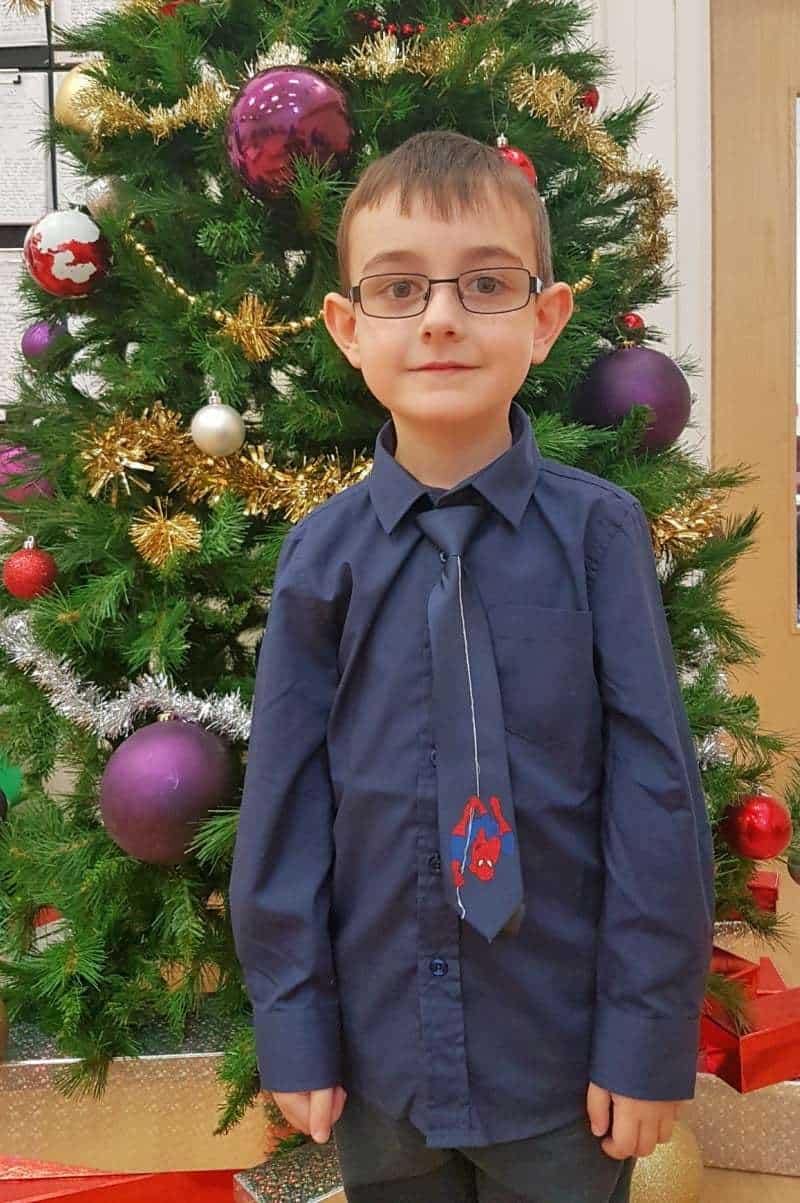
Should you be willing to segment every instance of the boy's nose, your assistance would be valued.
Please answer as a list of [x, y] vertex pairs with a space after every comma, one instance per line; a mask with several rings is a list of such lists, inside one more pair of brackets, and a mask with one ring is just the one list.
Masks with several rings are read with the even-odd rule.
[[422, 323], [438, 324], [443, 321], [450, 322], [459, 322], [467, 315], [461, 303], [455, 282], [443, 282], [430, 285], [430, 294], [426, 308], [422, 315]]

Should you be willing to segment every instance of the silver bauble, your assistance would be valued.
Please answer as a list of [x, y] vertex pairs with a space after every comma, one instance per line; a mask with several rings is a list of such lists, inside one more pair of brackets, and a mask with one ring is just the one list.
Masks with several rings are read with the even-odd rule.
[[211, 456], [227, 456], [239, 450], [245, 441], [245, 427], [241, 416], [237, 410], [217, 400], [213, 400], [195, 413], [190, 429], [191, 437], [199, 449]]
[[93, 218], [97, 219], [107, 214], [118, 218], [124, 210], [125, 202], [124, 187], [123, 182], [116, 176], [104, 176], [95, 179], [86, 189], [85, 204]]

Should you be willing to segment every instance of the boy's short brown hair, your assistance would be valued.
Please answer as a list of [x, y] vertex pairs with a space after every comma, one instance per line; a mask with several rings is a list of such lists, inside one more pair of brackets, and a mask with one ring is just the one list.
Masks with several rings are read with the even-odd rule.
[[546, 288], [553, 283], [553, 274], [549, 220], [543, 200], [522, 171], [501, 156], [496, 148], [454, 131], [433, 130], [416, 133], [388, 153], [373, 161], [362, 173], [344, 205], [337, 233], [337, 250], [341, 292], [346, 295], [352, 283], [349, 271], [349, 232], [353, 218], [361, 209], [374, 207], [391, 192], [399, 190], [399, 210], [404, 216], [409, 213], [411, 199], [422, 197], [439, 219], [448, 220], [454, 210], [477, 211], [492, 184], [504, 200], [518, 205], [531, 223], [537, 259], [537, 273]]

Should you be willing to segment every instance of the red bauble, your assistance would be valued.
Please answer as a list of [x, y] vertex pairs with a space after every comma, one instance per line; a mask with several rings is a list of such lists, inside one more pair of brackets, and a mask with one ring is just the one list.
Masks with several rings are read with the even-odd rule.
[[579, 101], [582, 106], [593, 112], [596, 110], [599, 102], [599, 93], [597, 88], [593, 85], [589, 85], [583, 93], [579, 97]]
[[29, 228], [25, 236], [23, 246], [23, 258], [29, 273], [39, 286], [49, 293], [59, 297], [77, 297], [89, 294], [108, 272], [110, 257], [110, 245], [94, 221], [79, 209], [62, 209], [48, 213]]
[[520, 169], [535, 189], [537, 186], [537, 174], [534, 164], [524, 152], [517, 148], [509, 145], [506, 136], [502, 134], [497, 137], [498, 153], [509, 162]]
[[720, 833], [734, 852], [744, 857], [755, 860], [768, 860], [780, 855], [790, 843], [792, 836], [792, 823], [789, 811], [781, 800], [767, 794], [745, 795], [727, 810], [720, 824]]
[[161, 5], [159, 9], [159, 15], [173, 16], [176, 10], [184, 3], [196, 3], [198, 0], [168, 0], [168, 2]]
[[633, 333], [638, 333], [644, 331], [645, 327], [644, 319], [638, 313], [632, 312], [627, 312], [622, 314], [619, 320], [622, 325], [628, 330]]
[[57, 567], [54, 558], [47, 552], [33, 546], [33, 538], [28, 538], [23, 548], [11, 554], [4, 564], [2, 575], [4, 585], [12, 595], [22, 600], [30, 600], [48, 591], [56, 579]]

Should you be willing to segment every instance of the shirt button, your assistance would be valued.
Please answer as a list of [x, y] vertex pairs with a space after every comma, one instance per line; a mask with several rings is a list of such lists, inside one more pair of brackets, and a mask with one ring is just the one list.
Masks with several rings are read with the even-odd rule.
[[437, 750], [435, 747], [430, 750], [430, 759], [433, 764], [436, 764], [437, 760]]
[[433, 958], [430, 962], [430, 967], [432, 975], [440, 976], [446, 974], [448, 970], [448, 962], [442, 958]]
[[429, 856], [428, 863], [432, 872], [437, 874], [441, 872], [441, 858], [439, 852], [435, 852]]

